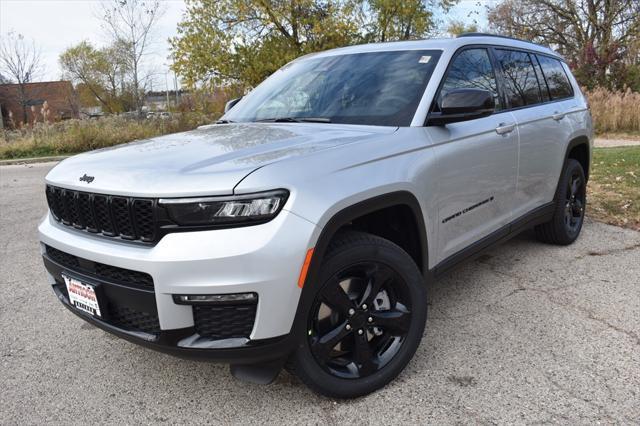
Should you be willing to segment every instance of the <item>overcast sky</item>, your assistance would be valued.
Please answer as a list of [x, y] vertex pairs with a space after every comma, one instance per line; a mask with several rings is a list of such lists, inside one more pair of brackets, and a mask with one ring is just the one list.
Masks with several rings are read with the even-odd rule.
[[[22, 34], [28, 39], [32, 39], [41, 49], [45, 70], [42, 80], [57, 80], [61, 78], [61, 73], [57, 58], [65, 49], [85, 39], [98, 47], [105, 44], [106, 38], [95, 15], [99, 0], [0, 0], [0, 35], [12, 31]], [[153, 53], [150, 59], [159, 76], [155, 80], [154, 89], [163, 90], [165, 83], [165, 72], [167, 68], [169, 49], [167, 39], [176, 34], [176, 27], [185, 9], [184, 0], [162, 0], [166, 11], [157, 27]], [[470, 12], [481, 12], [480, 22], [484, 20], [484, 5], [488, 0], [462, 0], [444, 19], [460, 19], [466, 21]], [[478, 15], [471, 13], [472, 17]]]

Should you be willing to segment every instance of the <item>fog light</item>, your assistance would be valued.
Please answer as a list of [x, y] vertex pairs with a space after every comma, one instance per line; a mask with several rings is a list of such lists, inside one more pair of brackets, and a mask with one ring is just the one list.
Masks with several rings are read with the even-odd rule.
[[176, 304], [217, 304], [236, 303], [234, 304], [243, 303], [255, 303], [257, 300], [257, 293], [237, 293], [233, 294], [202, 295], [174, 295], [173, 297]]

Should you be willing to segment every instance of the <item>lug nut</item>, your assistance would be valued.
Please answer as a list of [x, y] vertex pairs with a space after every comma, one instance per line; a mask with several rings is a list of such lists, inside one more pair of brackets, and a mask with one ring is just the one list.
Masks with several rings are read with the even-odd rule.
[[347, 324], [345, 328], [347, 329], [345, 330], [351, 330], [352, 326], [349, 324]]
[[367, 305], [365, 304], [363, 304], [362, 307], [362, 309], [366, 310], [367, 309]]
[[359, 329], [358, 332], [359, 335], [363, 335], [364, 331], [361, 329]]
[[373, 318], [372, 317], [368, 317], [368, 322], [371, 323], [373, 322]]
[[355, 310], [352, 308], [351, 307], [348, 311], [348, 314], [351, 316], [355, 314]]

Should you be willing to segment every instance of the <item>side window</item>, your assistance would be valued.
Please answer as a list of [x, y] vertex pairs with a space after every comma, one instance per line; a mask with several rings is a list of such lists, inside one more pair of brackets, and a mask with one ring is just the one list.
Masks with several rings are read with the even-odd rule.
[[501, 65], [504, 78], [506, 94], [512, 108], [536, 104], [542, 102], [541, 92], [533, 65], [528, 53], [519, 51], [496, 49], [497, 58]]
[[438, 110], [441, 98], [450, 90], [462, 88], [474, 88], [487, 90], [491, 92], [495, 100], [496, 110], [504, 109], [498, 92], [496, 79], [493, 67], [487, 50], [483, 48], [463, 50], [455, 57], [449, 68], [435, 106]]
[[541, 91], [542, 101], [547, 102], [551, 100], [547, 84], [539, 62], [536, 56], [532, 54], [529, 54], [531, 60], [534, 66], [536, 74], [539, 84]]
[[565, 71], [560, 61], [556, 59], [541, 55], [539, 55], [538, 58], [549, 89], [549, 92], [552, 100], [568, 98], [573, 96], [573, 90]]

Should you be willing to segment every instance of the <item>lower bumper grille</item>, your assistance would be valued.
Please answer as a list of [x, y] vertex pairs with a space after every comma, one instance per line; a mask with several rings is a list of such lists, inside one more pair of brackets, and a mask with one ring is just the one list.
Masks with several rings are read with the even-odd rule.
[[140, 331], [151, 334], [156, 334], [160, 333], [159, 321], [157, 315], [152, 314], [135, 310], [127, 307], [110, 304], [108, 310], [108, 322], [119, 328], [132, 331]]
[[[150, 306], [147, 308], [128, 306], [125, 301], [106, 292], [104, 296], [100, 301], [101, 307], [106, 314], [102, 320], [107, 323], [123, 330], [157, 335], [161, 332], [157, 313], [155, 306], [155, 302], [153, 302], [154, 306]], [[65, 298], [68, 304], [69, 300], [67, 289], [61, 277], [59, 282], [56, 276], [57, 287], [60, 292]]]
[[46, 250], [45, 261], [45, 266], [57, 282], [54, 286], [56, 292], [64, 298], [66, 303], [69, 304], [69, 297], [64, 280], [63, 274], [70, 275], [95, 286], [99, 304], [103, 316], [100, 320], [110, 325], [129, 332], [140, 332], [157, 336], [161, 332], [160, 328], [152, 277], [145, 273], [125, 269], [90, 261], [59, 250], [49, 246], [45, 246]]
[[55, 262], [62, 266], [71, 270], [79, 272], [97, 279], [115, 283], [135, 287], [146, 288], [152, 290], [154, 286], [152, 277], [146, 273], [112, 266], [77, 257], [71, 254], [63, 252], [50, 246], [45, 246], [47, 255]]
[[194, 305], [193, 309], [195, 329], [200, 336], [212, 339], [249, 338], [254, 325], [257, 303], [251, 304], [225, 305]]

